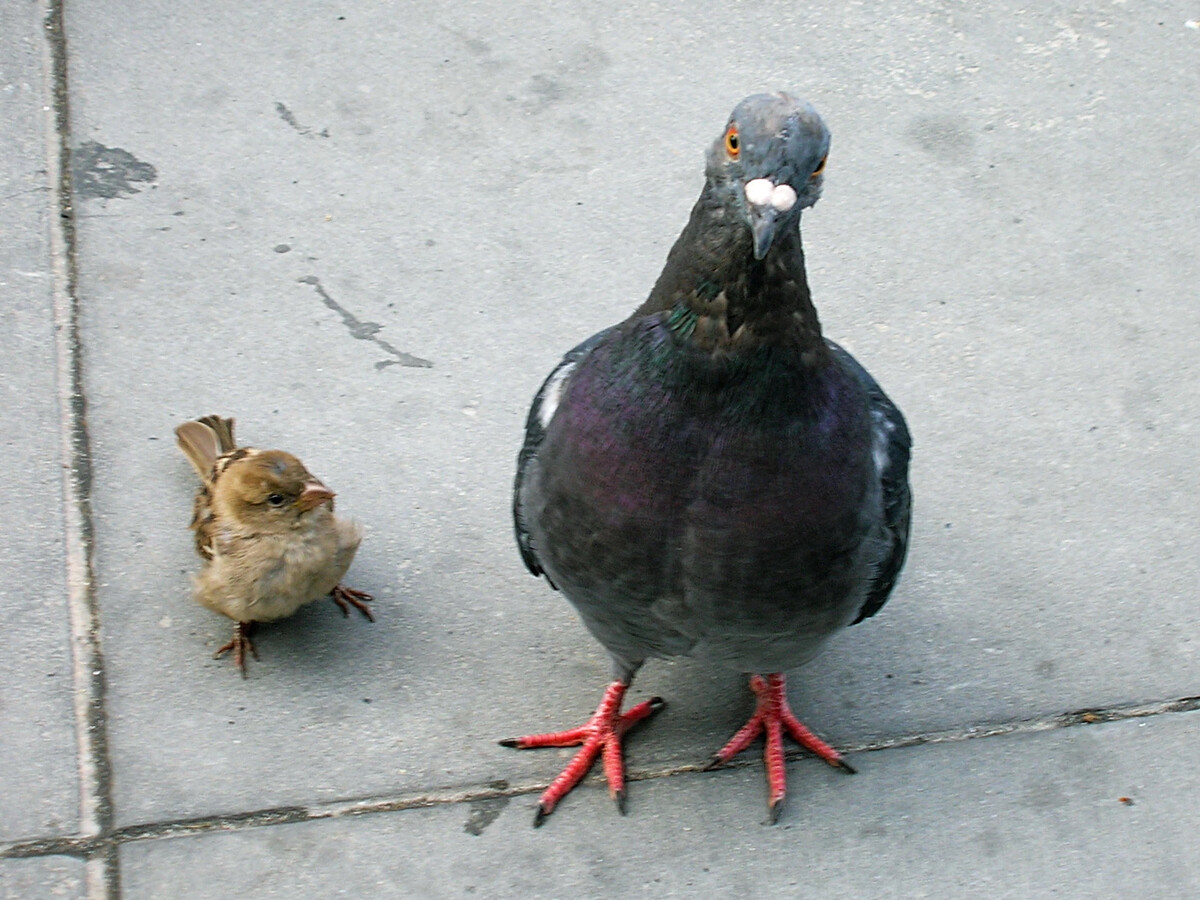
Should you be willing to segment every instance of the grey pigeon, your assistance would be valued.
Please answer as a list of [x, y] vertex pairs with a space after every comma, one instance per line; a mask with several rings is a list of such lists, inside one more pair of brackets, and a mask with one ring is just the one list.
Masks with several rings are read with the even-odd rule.
[[542, 385], [531, 406], [515, 479], [514, 514], [518, 547], [529, 570], [562, 591], [612, 658], [613, 679], [594, 715], [580, 728], [501, 742], [518, 748], [582, 745], [582, 749], [539, 799], [537, 826], [601, 755], [611, 794], [623, 813], [625, 796], [621, 741], [628, 728], [664, 706], [658, 697], [620, 713], [622, 699], [634, 675], [647, 658], [690, 654], [748, 674], [758, 705], [749, 722], [714, 756], [711, 766], [726, 762], [764, 731], [770, 821], [776, 821], [785, 795], [783, 732], [832, 765], [853, 772], [835, 750], [803, 726], [788, 708], [784, 672], [811, 661], [832, 634], [880, 611], [905, 560], [911, 513], [908, 471], [911, 441], [903, 416], [870, 375], [847, 351], [823, 337], [807, 282], [799, 225], [801, 211], [819, 199], [831, 136], [812, 105], [781, 93], [753, 95], [739, 103], [707, 155], [706, 184], [649, 297], [629, 318], [571, 349]]

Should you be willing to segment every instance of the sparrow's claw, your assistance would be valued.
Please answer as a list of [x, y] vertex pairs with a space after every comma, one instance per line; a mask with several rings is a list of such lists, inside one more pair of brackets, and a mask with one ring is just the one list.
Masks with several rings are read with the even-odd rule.
[[372, 595], [368, 593], [349, 588], [339, 584], [331, 591], [331, 597], [341, 610], [344, 617], [349, 617], [349, 607], [352, 606], [365, 616], [371, 622], [375, 621], [372, 613], [365, 603], [374, 599]]
[[231, 640], [216, 651], [213, 658], [217, 659], [232, 649], [235, 663], [244, 679], [248, 676], [245, 665], [245, 653], [247, 649], [256, 661], [259, 657], [251, 638], [257, 622], [237, 622]]

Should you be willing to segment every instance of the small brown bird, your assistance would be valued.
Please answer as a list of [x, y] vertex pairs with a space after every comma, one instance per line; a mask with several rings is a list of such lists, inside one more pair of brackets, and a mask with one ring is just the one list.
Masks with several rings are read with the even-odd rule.
[[191, 524], [197, 552], [206, 563], [195, 577], [195, 599], [204, 606], [236, 621], [233, 638], [216, 652], [214, 659], [232, 650], [236, 664], [245, 678], [245, 651], [259, 658], [250, 637], [256, 624], [288, 617], [302, 606], [330, 594], [347, 618], [352, 605], [371, 621], [375, 619], [365, 603], [372, 595], [340, 585], [362, 539], [361, 526], [333, 515], [333, 492], [313, 476], [296, 457], [283, 451], [238, 447], [233, 436], [234, 420], [214, 415], [183, 423], [175, 429], [178, 445], [201, 477]]

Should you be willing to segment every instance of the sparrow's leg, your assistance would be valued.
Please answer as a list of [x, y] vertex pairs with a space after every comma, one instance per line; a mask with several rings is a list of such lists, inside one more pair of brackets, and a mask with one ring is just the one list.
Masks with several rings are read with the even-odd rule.
[[234, 662], [241, 672], [243, 678], [246, 678], [245, 653], [247, 649], [256, 661], [259, 658], [251, 638], [258, 622], [253, 621], [236, 623], [232, 639], [216, 651], [213, 658], [218, 658], [231, 650], [234, 652]]
[[552, 812], [556, 804], [580, 782], [590, 769], [598, 755], [603, 754], [603, 767], [609, 787], [609, 793], [621, 813], [625, 812], [625, 783], [622, 753], [622, 737], [633, 725], [653, 715], [665, 706], [664, 700], [656, 697], [638, 704], [624, 714], [620, 714], [620, 706], [629, 683], [618, 680], [609, 684], [596, 711], [585, 725], [562, 732], [534, 735], [500, 741], [501, 745], [521, 749], [544, 747], [562, 747], [582, 745], [581, 749], [541, 796], [533, 825], [538, 828]]
[[727, 762], [747, 747], [760, 732], [765, 732], [764, 761], [766, 766], [769, 792], [769, 821], [772, 825], [777, 821], [786, 793], [786, 779], [782, 732], [786, 731], [796, 742], [831, 765], [852, 774], [856, 771], [829, 745], [814, 734], [799, 721], [791, 711], [786, 696], [785, 676], [780, 672], [763, 677], [755, 674], [749, 683], [758, 698], [756, 709], [751, 718], [715, 756], [706, 768], [715, 768]]
[[341, 610], [344, 617], [349, 617], [349, 607], [352, 606], [364, 615], [369, 621], [374, 622], [374, 618], [370, 610], [364, 603], [373, 600], [373, 596], [368, 593], [349, 588], [339, 584], [331, 591], [331, 597]]

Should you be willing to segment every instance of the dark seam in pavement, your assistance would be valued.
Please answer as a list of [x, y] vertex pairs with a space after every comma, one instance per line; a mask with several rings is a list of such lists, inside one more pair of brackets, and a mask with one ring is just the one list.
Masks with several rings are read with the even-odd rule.
[[94, 573], [94, 522], [92, 504], [93, 473], [84, 385], [76, 254], [77, 247], [70, 161], [70, 127], [68, 81], [68, 56], [62, 0], [45, 0], [43, 25], [49, 57], [54, 123], [48, 149], [50, 176], [56, 180], [58, 213], [56, 238], [63, 268], [55, 267], [55, 276], [64, 280], [55, 290], [55, 338], [60, 370], [67, 382], [59, 385], [60, 403], [67, 404], [63, 414], [64, 436], [69, 447], [69, 470], [65, 493], [67, 529], [77, 529], [77, 541], [68, 540], [68, 583], [72, 628], [73, 665], [78, 686], [81, 674], [85, 692], [82, 713], [77, 719], [82, 814], [92, 816], [98, 833], [85, 856], [99, 860], [103, 869], [102, 896], [113, 899], [121, 895], [117, 844], [105, 839], [114, 825], [110, 762], [105, 712], [106, 683]]
[[[86, 856], [105, 844], [119, 844], [213, 832], [226, 832], [244, 829], [469, 803], [482, 800], [516, 797], [541, 792], [546, 783], [499, 786], [505, 782], [490, 782], [488, 787], [473, 789], [447, 789], [417, 794], [343, 800], [311, 806], [291, 806], [222, 815], [125, 826], [103, 836], [34, 839], [0, 844], [0, 859], [53, 855]], [[927, 744], [956, 742], [1012, 734], [1025, 734], [1200, 710], [1200, 695], [1175, 700], [1108, 708], [1090, 708], [1047, 717], [971, 726], [961, 730], [927, 733], [840, 747], [843, 753], [872, 752]], [[629, 772], [627, 781], [642, 781], [684, 774], [705, 773], [707, 762]], [[711, 771], [720, 771], [761, 765], [761, 760], [752, 755]], [[798, 750], [787, 755], [792, 760], [811, 756]]]
[[300, 283], [312, 285], [326, 306], [339, 314], [352, 337], [361, 340], [370, 340], [397, 359], [378, 362], [374, 365], [377, 370], [396, 364], [408, 367], [433, 367], [432, 362], [412, 355], [398, 349], [377, 335], [383, 326], [375, 322], [364, 322], [348, 311], [329, 295], [315, 275], [308, 275], [297, 279]]

